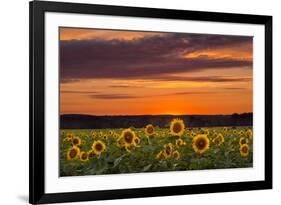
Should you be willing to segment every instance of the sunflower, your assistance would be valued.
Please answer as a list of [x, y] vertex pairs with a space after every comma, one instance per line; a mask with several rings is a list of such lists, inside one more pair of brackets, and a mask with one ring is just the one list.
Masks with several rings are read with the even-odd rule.
[[168, 156], [165, 151], [161, 151], [157, 154], [156, 158], [161, 160], [165, 160], [169, 157]]
[[183, 120], [179, 119], [173, 119], [170, 124], [170, 130], [172, 135], [175, 136], [182, 136], [184, 132], [185, 128], [185, 124], [184, 124]]
[[134, 139], [134, 142], [136, 145], [140, 143], [140, 139], [137, 135]]
[[165, 145], [165, 153], [168, 155], [166, 156], [170, 156], [173, 150], [173, 147], [172, 143], [168, 143], [170, 144]]
[[154, 133], [154, 128], [152, 124], [148, 124], [147, 126], [146, 124], [145, 130], [145, 134], [148, 136], [152, 136]]
[[248, 144], [244, 144], [240, 146], [240, 153], [242, 157], [247, 157], [249, 153], [249, 148]]
[[176, 142], [176, 146], [178, 147], [186, 144], [185, 143], [182, 139], [177, 139]]
[[251, 139], [253, 135], [252, 130], [250, 129], [248, 129], [245, 134], [247, 138]]
[[244, 144], [248, 144], [248, 138], [242, 137], [241, 137], [239, 141], [240, 146], [242, 146]]
[[245, 131], [243, 130], [242, 129], [239, 133], [240, 136], [244, 136], [245, 135]]
[[114, 133], [111, 129], [109, 132], [109, 136], [112, 136]]
[[88, 158], [92, 158], [96, 156], [96, 152], [95, 154], [94, 150], [92, 150], [88, 151], [87, 155], [88, 153]]
[[209, 135], [209, 130], [205, 128], [202, 128], [201, 130], [202, 134], [204, 134]]
[[91, 134], [94, 139], [96, 136], [96, 132], [94, 131], [92, 131]]
[[175, 160], [178, 160], [180, 158], [180, 154], [177, 150], [173, 152], [172, 155]]
[[79, 146], [81, 143], [81, 139], [79, 137], [75, 136], [74, 138], [73, 136], [72, 142], [73, 146]]
[[108, 139], [108, 135], [105, 133], [103, 133], [102, 138], [106, 141]]
[[135, 143], [135, 141], [134, 140], [136, 136], [134, 131], [133, 131], [129, 128], [124, 130], [123, 130], [121, 135], [124, 140], [124, 141], [127, 146], [130, 145], [134, 145]]
[[94, 142], [92, 146], [92, 149], [96, 155], [100, 155], [106, 148], [106, 146], [102, 141], [98, 140]]
[[193, 139], [197, 134], [193, 131], [191, 131], [190, 134], [190, 138]]
[[217, 132], [213, 132], [212, 136], [213, 140], [218, 136], [218, 133]]
[[66, 136], [65, 140], [68, 141], [72, 141], [72, 140], [74, 136], [74, 134], [72, 133], [67, 133]]
[[213, 143], [214, 143], [220, 146], [221, 145], [224, 143], [224, 138], [222, 134], [220, 133], [213, 139]]
[[124, 147], [125, 143], [124, 145], [124, 141], [122, 137], [120, 136], [117, 140], [116, 142], [117, 146], [121, 148]]
[[192, 146], [195, 152], [199, 154], [201, 154], [208, 150], [209, 148], [209, 137], [208, 139], [207, 135], [203, 134], [201, 134], [197, 135], [197, 136], [193, 138], [193, 141]]
[[88, 161], [89, 160], [89, 156], [88, 153], [83, 151], [83, 152], [80, 153], [80, 160], [84, 162]]
[[80, 149], [78, 147], [74, 146], [72, 148], [68, 150], [67, 155], [67, 160], [72, 160], [77, 158], [78, 155], [79, 157], [80, 153]]

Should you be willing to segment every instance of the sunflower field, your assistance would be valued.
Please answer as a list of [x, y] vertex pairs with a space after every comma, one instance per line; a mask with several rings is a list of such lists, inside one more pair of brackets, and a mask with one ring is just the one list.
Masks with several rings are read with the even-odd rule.
[[83, 130], [70, 130], [66, 129], [60, 131], [60, 176], [75, 176], [92, 175], [111, 174], [130, 173], [151, 172], [210, 169], [237, 168], [253, 167], [253, 133], [251, 127], [223, 127], [201, 128], [187, 128], [182, 119], [175, 119], [171, 121], [169, 128], [162, 128], [156, 127], [150, 124], [143, 128], [105, 129]]

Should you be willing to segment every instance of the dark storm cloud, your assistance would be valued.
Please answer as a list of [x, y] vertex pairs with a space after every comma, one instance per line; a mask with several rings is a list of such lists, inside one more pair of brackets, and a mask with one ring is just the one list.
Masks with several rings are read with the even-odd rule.
[[252, 61], [242, 60], [231, 58], [211, 58], [207, 56], [199, 56], [195, 58], [184, 58], [181, 56], [203, 50], [209, 50], [219, 48], [228, 48], [232, 46], [250, 44], [252, 41], [252, 37], [231, 36], [217, 35], [183, 34], [166, 34], [159, 36], [147, 37], [136, 40], [129, 41], [121, 40], [82, 40], [60, 41], [60, 61], [61, 75], [63, 79], [110, 78], [120, 79], [124, 78], [139, 79], [143, 77], [153, 79], [157, 76], [166, 75], [184, 72], [189, 72], [213, 68], [218, 68], [225, 69], [233, 67], [252, 67]]

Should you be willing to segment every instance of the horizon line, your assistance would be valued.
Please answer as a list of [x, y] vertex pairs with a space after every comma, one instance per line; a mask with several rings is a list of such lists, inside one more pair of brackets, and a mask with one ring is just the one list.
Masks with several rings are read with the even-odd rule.
[[240, 115], [245, 114], [253, 114], [253, 112], [242, 112], [238, 113], [234, 112], [235, 113], [216, 114], [127, 114], [113, 115], [107, 114], [109, 115], [103, 115], [87, 114], [71, 113], [60, 113], [60, 116], [67, 115], [79, 115], [96, 116], [101, 116], [99, 117], [106, 116], [112, 116], [110, 117], [119, 116], [165, 116], [169, 115], [174, 116], [190, 116], [195, 115], [200, 116], [209, 116], [228, 115], [232, 115], [236, 114]]

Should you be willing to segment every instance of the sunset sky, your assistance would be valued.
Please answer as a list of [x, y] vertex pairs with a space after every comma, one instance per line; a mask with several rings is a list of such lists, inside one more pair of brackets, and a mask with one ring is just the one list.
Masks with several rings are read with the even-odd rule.
[[252, 37], [246, 36], [233, 36], [200, 34], [178, 33], [135, 32], [127, 31], [66, 28], [60, 28], [60, 114], [122, 115], [165, 114], [227, 114], [247, 112], [252, 112], [252, 71]]

